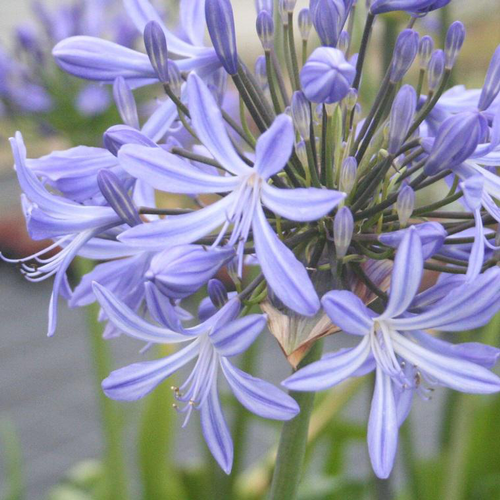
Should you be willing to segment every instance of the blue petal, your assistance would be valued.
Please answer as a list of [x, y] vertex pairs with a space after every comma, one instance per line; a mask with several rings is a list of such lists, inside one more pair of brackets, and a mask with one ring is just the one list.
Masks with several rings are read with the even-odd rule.
[[251, 412], [264, 418], [279, 420], [289, 420], [295, 417], [299, 413], [300, 409], [296, 401], [291, 397], [273, 385], [263, 380], [254, 377], [242, 371], [235, 367], [225, 358], [221, 358], [221, 366], [225, 376], [234, 394], [241, 404]]
[[132, 145], [125, 145], [120, 149], [118, 156], [121, 167], [132, 176], [146, 182], [157, 189], [167, 192], [185, 194], [220, 193], [234, 190], [241, 181], [236, 177], [213, 175], [207, 174], [193, 166], [188, 162], [160, 148], [155, 148]]
[[326, 312], [334, 324], [340, 327], [344, 332], [355, 335], [368, 335], [371, 331], [373, 327], [373, 315], [364, 304], [359, 297], [348, 291], [331, 291], [324, 295], [322, 299], [322, 304]]
[[183, 332], [184, 329], [180, 320], [176, 312], [176, 308], [171, 303], [170, 299], [162, 294], [153, 283], [149, 282], [145, 284], [145, 293], [148, 310], [154, 320], [175, 332]]
[[261, 195], [262, 203], [276, 214], [291, 220], [300, 222], [315, 221], [326, 215], [342, 201], [346, 195], [338, 191], [313, 188], [279, 189], [265, 183], [262, 187]]
[[256, 254], [260, 265], [269, 285], [278, 298], [287, 306], [300, 314], [307, 316], [312, 316], [319, 310], [320, 306], [319, 300], [313, 285], [304, 267], [297, 259], [291, 250], [286, 247], [278, 238], [269, 224], [259, 203], [256, 208], [252, 224]]
[[255, 340], [262, 331], [266, 325], [267, 318], [265, 315], [253, 314], [233, 321], [228, 324], [214, 330], [210, 335], [211, 342], [221, 356], [229, 357], [245, 352]]
[[363, 373], [358, 371], [362, 368], [372, 368], [372, 364], [365, 366], [366, 361], [369, 359], [370, 349], [369, 337], [365, 336], [355, 348], [347, 349], [343, 349], [337, 352], [328, 354], [322, 357], [322, 359], [304, 367], [282, 382], [283, 386], [290, 390], [299, 391], [320, 391], [335, 386], [351, 376], [358, 376]]
[[292, 120], [289, 116], [282, 114], [277, 117], [269, 129], [259, 137], [256, 147], [255, 169], [265, 180], [282, 170], [290, 158], [294, 145], [295, 135]]
[[368, 430], [368, 447], [373, 469], [378, 478], [386, 479], [389, 476], [392, 470], [397, 449], [398, 433], [398, 425], [396, 408], [391, 380], [392, 379], [379, 368], [377, 368], [376, 375], [375, 388], [370, 411]]
[[204, 43], [205, 27], [205, 4], [204, 0], [183, 0], [180, 4], [180, 16], [182, 27], [191, 43], [202, 47]]
[[102, 383], [102, 387], [105, 394], [112, 399], [122, 401], [134, 401], [143, 397], [153, 390], [156, 386], [167, 378], [198, 355], [199, 349], [199, 343], [196, 341], [176, 353], [163, 359], [132, 364], [112, 372]]
[[156, 142], [162, 139], [170, 128], [178, 116], [178, 112], [176, 104], [171, 99], [167, 99], [166, 101], [160, 103], [157, 109], [152, 114], [144, 124], [141, 130], [144, 135], [145, 135], [155, 142]]
[[202, 430], [206, 443], [215, 459], [226, 474], [230, 474], [233, 460], [233, 445], [231, 437], [219, 400], [217, 392], [216, 382], [214, 382], [207, 399], [202, 405], [200, 409], [200, 414]]
[[486, 394], [500, 391], [500, 378], [484, 367], [471, 362], [466, 359], [446, 356], [430, 350], [418, 345], [399, 334], [393, 333], [392, 337], [394, 349], [396, 353], [423, 372], [428, 375], [441, 384], [461, 392]]
[[423, 257], [421, 240], [416, 230], [409, 228], [398, 248], [395, 259], [392, 274], [390, 293], [389, 299], [385, 312], [379, 317], [382, 319], [394, 317], [404, 313], [413, 300], [419, 288], [423, 272]]
[[192, 337], [175, 332], [167, 328], [158, 327], [147, 322], [141, 318], [122, 302], [116, 298], [116, 296], [97, 283], [93, 283], [94, 293], [101, 306], [111, 321], [125, 334], [133, 338], [147, 342], [160, 343], [173, 343], [184, 342], [191, 339]]
[[214, 98], [205, 84], [196, 74], [191, 74], [188, 80], [187, 87], [190, 112], [193, 126], [201, 142], [210, 152], [215, 159], [227, 170], [237, 175], [253, 173], [252, 171], [240, 158], [236, 152], [231, 142], [224, 123], [221, 112]]

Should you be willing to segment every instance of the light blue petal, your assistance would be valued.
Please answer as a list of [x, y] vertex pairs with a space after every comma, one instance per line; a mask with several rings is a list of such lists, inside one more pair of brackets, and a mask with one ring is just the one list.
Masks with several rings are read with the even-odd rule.
[[273, 385], [261, 379], [252, 376], [242, 371], [235, 367], [225, 358], [221, 358], [221, 366], [224, 374], [234, 394], [240, 403], [251, 412], [264, 418], [279, 420], [289, 420], [295, 417], [299, 413], [300, 409], [296, 401], [291, 397]]
[[399, 334], [393, 332], [392, 339], [395, 352], [410, 363], [417, 367], [417, 369], [428, 375], [441, 384], [456, 390], [467, 393], [489, 394], [500, 391], [500, 378], [484, 367], [464, 359], [446, 356], [430, 350], [418, 345]]
[[371, 331], [373, 327], [373, 315], [364, 304], [359, 297], [348, 291], [331, 291], [324, 295], [322, 299], [322, 304], [326, 312], [334, 324], [340, 327], [344, 332], [355, 335], [368, 335]]
[[120, 401], [134, 401], [143, 397], [152, 391], [159, 384], [169, 377], [175, 372], [198, 355], [199, 349], [199, 343], [195, 341], [188, 346], [176, 353], [163, 359], [136, 363], [114, 371], [102, 382], [102, 387], [104, 392], [109, 398]]
[[252, 169], [245, 164], [240, 158], [233, 147], [224, 123], [221, 112], [215, 100], [210, 91], [202, 80], [195, 74], [191, 74], [187, 83], [187, 88], [189, 107], [191, 114], [192, 124], [201, 142], [209, 151], [216, 160], [226, 169], [236, 175], [247, 174], [252, 173]]
[[160, 141], [166, 134], [178, 116], [178, 112], [176, 104], [171, 99], [167, 99], [159, 104], [158, 108], [156, 109], [144, 124], [141, 130], [144, 135], [145, 135], [155, 142]]
[[164, 249], [169, 246], [192, 243], [208, 235], [227, 221], [227, 214], [235, 199], [234, 195], [230, 194], [224, 198], [204, 208], [191, 213], [166, 217], [164, 219], [135, 227], [123, 232], [118, 239], [127, 245], [149, 248], [151, 251]]
[[469, 258], [466, 276], [466, 280], [469, 282], [475, 280], [480, 274], [484, 261], [485, 254], [484, 231], [483, 223], [479, 208], [474, 210], [475, 227], [474, 242], [472, 246]]
[[160, 344], [184, 342], [194, 337], [182, 335], [167, 328], [164, 328], [153, 325], [141, 318], [122, 302], [113, 294], [97, 283], [93, 283], [94, 293], [101, 306], [111, 321], [125, 334], [133, 338], [147, 342], [160, 343]]
[[289, 116], [281, 113], [273, 122], [270, 128], [259, 137], [256, 147], [255, 169], [265, 180], [281, 171], [289, 160], [294, 146], [295, 135], [292, 120]]
[[159, 190], [172, 193], [186, 194], [219, 193], [233, 191], [242, 180], [235, 177], [206, 174], [186, 161], [160, 148], [155, 148], [133, 145], [125, 145], [119, 150], [118, 157], [121, 167], [132, 176], [142, 180]]
[[347, 349], [343, 349], [337, 352], [328, 354], [324, 356], [318, 361], [306, 366], [298, 371], [282, 382], [283, 386], [290, 390], [297, 391], [320, 391], [334, 386], [340, 383], [349, 377], [359, 375], [363, 372], [357, 372], [362, 368], [371, 368], [373, 365], [365, 366], [366, 361], [369, 359], [370, 349], [369, 337], [365, 336], [355, 348]]
[[214, 330], [210, 335], [211, 342], [221, 356], [229, 357], [237, 355], [246, 351], [262, 331], [266, 325], [267, 319], [266, 315], [253, 314], [235, 320], [221, 327]]
[[184, 332], [184, 329], [180, 320], [176, 312], [176, 308], [171, 303], [170, 299], [162, 294], [152, 282], [147, 282], [145, 285], [145, 292], [147, 307], [149, 312], [154, 320], [175, 332]]
[[204, 46], [205, 24], [205, 0], [181, 0], [180, 5], [180, 16], [182, 27], [191, 43], [198, 46]]
[[320, 303], [317, 294], [305, 268], [297, 259], [291, 250], [286, 247], [279, 239], [267, 221], [260, 203], [256, 208], [252, 224], [256, 254], [263, 273], [276, 296], [287, 306], [300, 314], [307, 316], [312, 316], [320, 309]]
[[398, 434], [398, 425], [396, 408], [391, 380], [392, 379], [379, 368], [377, 368], [374, 394], [371, 405], [368, 428], [368, 445], [369, 453], [373, 469], [378, 478], [384, 479], [388, 478], [392, 470], [397, 450]]
[[217, 462], [226, 474], [230, 474], [233, 460], [233, 445], [231, 437], [219, 400], [217, 392], [216, 382], [215, 380], [207, 399], [200, 408], [200, 416], [203, 435], [209, 449]]
[[268, 208], [276, 214], [291, 220], [301, 222], [316, 221], [330, 212], [344, 199], [346, 195], [338, 191], [313, 188], [279, 189], [267, 184], [263, 184], [261, 194], [262, 203]]
[[396, 317], [405, 312], [413, 300], [419, 289], [423, 271], [423, 259], [422, 244], [417, 231], [413, 228], [409, 228], [406, 233], [398, 248], [395, 259], [392, 274], [389, 300], [386, 309], [379, 319]]

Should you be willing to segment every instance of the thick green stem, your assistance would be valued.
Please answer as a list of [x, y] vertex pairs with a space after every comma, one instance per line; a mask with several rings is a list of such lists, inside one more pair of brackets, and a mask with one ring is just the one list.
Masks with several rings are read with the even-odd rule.
[[[282, 430], [274, 472], [270, 491], [269, 500], [294, 500], [297, 496], [306, 449], [309, 423], [314, 403], [315, 393], [305, 392], [292, 392], [290, 392], [300, 406], [300, 413], [293, 419], [284, 423]], [[322, 351], [322, 343], [318, 341], [300, 364], [299, 368], [307, 365], [319, 359]]]

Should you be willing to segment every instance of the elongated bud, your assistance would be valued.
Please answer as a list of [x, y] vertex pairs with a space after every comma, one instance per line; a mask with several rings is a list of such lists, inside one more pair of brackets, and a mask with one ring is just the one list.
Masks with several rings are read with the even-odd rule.
[[311, 111], [309, 102], [302, 91], [297, 91], [293, 94], [291, 106], [292, 118], [295, 126], [300, 135], [304, 139], [309, 138], [310, 133]]
[[340, 181], [339, 185], [340, 191], [344, 192], [348, 194], [352, 191], [356, 181], [358, 164], [355, 157], [347, 157], [343, 162], [341, 169], [340, 176]]
[[295, 149], [298, 157], [303, 165], [306, 165], [308, 160], [307, 157], [307, 153], [305, 141], [302, 140], [296, 144]]
[[206, 21], [211, 40], [218, 57], [225, 70], [231, 75], [237, 74], [238, 70], [238, 58], [236, 42], [234, 19], [233, 11], [230, 0], [206, 0], [205, 7], [205, 11]]
[[464, 25], [460, 21], [456, 21], [451, 24], [447, 32], [445, 44], [445, 68], [449, 70], [453, 67], [457, 59], [459, 53], [463, 45], [465, 38], [466, 33]]
[[338, 44], [338, 49], [342, 51], [345, 55], [346, 54], [349, 47], [350, 41], [350, 36], [348, 32], [346, 31], [342, 31], [339, 37]]
[[440, 126], [426, 164], [423, 171], [428, 175], [434, 175], [436, 172], [452, 168], [462, 163], [472, 155], [484, 137], [485, 131], [487, 126], [485, 118], [476, 112], [463, 112], [447, 118]]
[[299, 28], [302, 40], [307, 41], [309, 38], [312, 26], [312, 21], [309, 8], [304, 8], [299, 12], [298, 19]]
[[158, 22], [154, 21], [149, 21], [146, 25], [144, 31], [144, 41], [146, 50], [151, 63], [159, 79], [163, 83], [168, 83], [169, 79], [168, 68], [169, 63], [168, 58], [167, 41], [163, 30]]
[[500, 92], [500, 46], [498, 46], [491, 60], [480, 97], [478, 108], [480, 111], [485, 110], [491, 105]]
[[256, 25], [257, 32], [263, 48], [266, 50], [271, 50], [273, 46], [274, 42], [274, 23], [273, 19], [271, 15], [268, 11], [264, 10], [259, 13], [257, 18]]
[[346, 96], [344, 101], [348, 111], [352, 111], [356, 105], [358, 101], [358, 93], [356, 89], [352, 88], [351, 88]]
[[345, 7], [342, 0], [317, 0], [315, 6], [311, 11], [312, 22], [321, 41], [323, 46], [336, 47], [344, 23], [345, 11]]
[[429, 62], [428, 69], [428, 87], [430, 91], [435, 91], [442, 78], [444, 72], [445, 62], [445, 56], [444, 51], [439, 49], [439, 50], [434, 51]]
[[207, 248], [200, 245], [179, 245], [166, 250], [154, 256], [146, 276], [147, 279], [153, 281], [159, 290], [169, 298], [181, 299], [193, 294], [215, 275], [219, 269], [234, 257], [234, 250], [230, 248]]
[[401, 81], [413, 63], [418, 51], [419, 41], [419, 36], [416, 31], [409, 29], [404, 29], [397, 38], [393, 56], [390, 78], [391, 83], [396, 83]]
[[418, 50], [420, 65], [420, 69], [427, 69], [432, 53], [434, 49], [434, 41], [430, 36], [426, 35], [426, 36], [422, 37], [419, 43], [419, 52]]
[[352, 213], [348, 207], [343, 207], [337, 211], [334, 221], [334, 242], [338, 259], [342, 258], [346, 255], [352, 239], [354, 228], [354, 221]]
[[174, 61], [170, 61], [168, 65], [168, 80], [170, 88], [177, 97], [181, 97], [181, 89], [184, 82], [180, 71], [177, 65]]
[[279, 12], [283, 26], [288, 26], [288, 13], [285, 8], [285, 0], [279, 0], [278, 5]]
[[415, 201], [415, 192], [409, 185], [405, 185], [401, 190], [398, 196], [396, 205], [396, 209], [401, 226], [401, 227], [405, 227], [414, 211]]
[[126, 223], [130, 226], [133, 227], [142, 223], [135, 206], [120, 180], [114, 173], [106, 169], [101, 169], [97, 175], [97, 183], [102, 194], [110, 206], [122, 219]]
[[256, 61], [255, 66], [255, 75], [261, 89], [265, 90], [268, 86], [267, 73], [266, 61], [265, 56], [259, 56]]
[[257, 13], [258, 14], [264, 10], [268, 12], [272, 15], [273, 13], [273, 0], [255, 0], [255, 6]]
[[391, 110], [389, 129], [389, 137], [387, 150], [391, 155], [395, 155], [401, 147], [407, 135], [414, 118], [417, 102], [417, 97], [415, 89], [409, 85], [404, 85], [398, 93], [393, 103]]
[[210, 279], [208, 282], [207, 289], [210, 299], [214, 306], [218, 309], [222, 308], [226, 304], [228, 300], [228, 296], [227, 291], [224, 285], [220, 280], [216, 279]]
[[288, 13], [292, 13], [295, 8], [297, 1], [298, 0], [283, 0], [283, 9]]
[[113, 96], [122, 121], [127, 125], [136, 129], [139, 129], [139, 121], [135, 99], [131, 90], [122, 76], [116, 78], [113, 85]]

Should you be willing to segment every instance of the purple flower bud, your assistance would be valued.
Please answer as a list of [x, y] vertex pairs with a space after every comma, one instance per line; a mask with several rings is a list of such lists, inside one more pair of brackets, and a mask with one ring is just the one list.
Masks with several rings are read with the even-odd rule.
[[486, 110], [492, 103], [500, 92], [500, 46], [498, 46], [491, 60], [480, 97], [478, 108], [481, 111]]
[[401, 147], [407, 135], [414, 118], [417, 102], [417, 97], [416, 92], [412, 86], [408, 85], [404, 85], [398, 93], [392, 105], [390, 117], [388, 146], [387, 150], [390, 154], [395, 155]]
[[330, 104], [341, 101], [349, 92], [356, 74], [356, 70], [354, 66], [346, 61], [344, 54], [338, 49], [327, 47], [319, 47], [312, 54], [302, 69], [300, 76], [301, 83], [304, 93], [310, 102]]
[[292, 97], [291, 108], [292, 118], [295, 126], [300, 135], [304, 139], [309, 138], [310, 132], [311, 113], [310, 104], [302, 91], [295, 91]]
[[135, 129], [139, 129], [139, 121], [136, 103], [132, 91], [125, 81], [123, 77], [116, 78], [113, 85], [113, 96], [121, 118], [124, 123]]
[[399, 35], [396, 42], [392, 62], [390, 81], [394, 83], [400, 82], [411, 66], [417, 54], [419, 45], [419, 36], [416, 31], [409, 29], [404, 29]]
[[312, 26], [312, 21], [309, 8], [304, 8], [299, 12], [298, 19], [299, 28], [302, 38], [305, 42], [309, 38]]
[[177, 65], [174, 61], [169, 61], [168, 68], [168, 80], [170, 88], [177, 97], [181, 97], [181, 89], [184, 82], [182, 75]]
[[230, 248], [208, 248], [198, 245], [181, 245], [166, 249], [153, 257], [149, 270], [146, 274], [146, 278], [154, 282], [159, 290], [168, 297], [176, 299], [181, 299], [192, 295], [217, 273], [219, 269], [234, 257], [234, 250]]
[[347, 157], [342, 164], [340, 175], [340, 179], [339, 183], [340, 191], [344, 192], [348, 194], [352, 191], [356, 181], [358, 164], [355, 157]]
[[219, 59], [225, 70], [231, 75], [237, 74], [238, 70], [238, 57], [236, 43], [235, 29], [233, 11], [230, 0], [206, 0], [205, 7], [206, 22], [212, 43]]
[[121, 147], [126, 144], [133, 144], [142, 145], [150, 147], [158, 147], [154, 142], [139, 131], [138, 130], [127, 125], [117, 125], [109, 128], [103, 135], [103, 143], [105, 148], [115, 156], [117, 156]]
[[224, 285], [220, 280], [216, 279], [210, 279], [208, 282], [207, 289], [210, 299], [214, 306], [218, 309], [222, 308], [226, 304], [228, 300], [228, 296], [227, 291]]
[[428, 69], [428, 87], [430, 91], [435, 91], [440, 82], [444, 72], [445, 62], [445, 55], [443, 50], [439, 49], [433, 53], [429, 62]]
[[416, 14], [423, 14], [432, 10], [435, 10], [442, 7], [452, 0], [375, 0], [372, 4], [370, 9], [371, 13], [375, 15], [395, 11], [407, 11]]
[[447, 32], [445, 43], [445, 58], [446, 60], [445, 65], [446, 69], [451, 69], [454, 65], [464, 42], [466, 33], [464, 25], [460, 21], [456, 21], [451, 24]]
[[255, 6], [257, 13], [259, 13], [263, 11], [269, 12], [272, 16], [273, 12], [273, 0], [255, 0]]
[[405, 185], [401, 190], [398, 196], [396, 205], [396, 209], [401, 226], [401, 227], [405, 227], [410, 218], [413, 213], [415, 204], [415, 193], [413, 189], [409, 185]]
[[306, 165], [308, 160], [307, 155], [307, 153], [305, 141], [302, 140], [296, 144], [295, 148], [297, 155], [299, 158], [302, 164]]
[[274, 22], [271, 14], [265, 10], [260, 12], [257, 18], [256, 25], [257, 32], [263, 48], [266, 50], [271, 50], [273, 46], [274, 40]]
[[107, 169], [101, 169], [97, 175], [97, 183], [102, 194], [110, 206], [122, 219], [126, 223], [130, 226], [133, 227], [142, 223], [142, 222], [135, 206], [119, 178], [114, 173]]
[[339, 38], [338, 43], [338, 48], [345, 54], [346, 54], [349, 47], [350, 41], [350, 36], [348, 32], [346, 31], [342, 31]]
[[338, 259], [342, 258], [346, 255], [353, 236], [354, 226], [354, 221], [352, 213], [348, 207], [344, 207], [339, 209], [334, 219], [334, 226], [333, 230], [334, 242]]
[[266, 61], [265, 56], [259, 56], [256, 61], [255, 65], [255, 69], [254, 73], [261, 89], [266, 89], [268, 85]]
[[151, 63], [159, 79], [163, 83], [168, 83], [169, 79], [168, 64], [169, 66], [167, 44], [165, 35], [162, 28], [158, 22], [154, 21], [149, 21], [144, 28], [144, 41], [147, 53]]
[[429, 175], [434, 175], [436, 172], [452, 168], [460, 164], [469, 158], [474, 152], [484, 137], [486, 127], [485, 118], [480, 114], [476, 112], [463, 112], [452, 116], [445, 120], [438, 129], [436, 137], [423, 172]]
[[418, 51], [420, 62], [420, 68], [425, 70], [428, 66], [432, 53], [434, 49], [434, 41], [430, 36], [426, 35], [426, 36], [422, 37], [419, 43], [419, 51]]
[[342, 0], [316, 0], [315, 7], [310, 10], [313, 25], [320, 38], [323, 46], [336, 47], [345, 19], [345, 7]]

